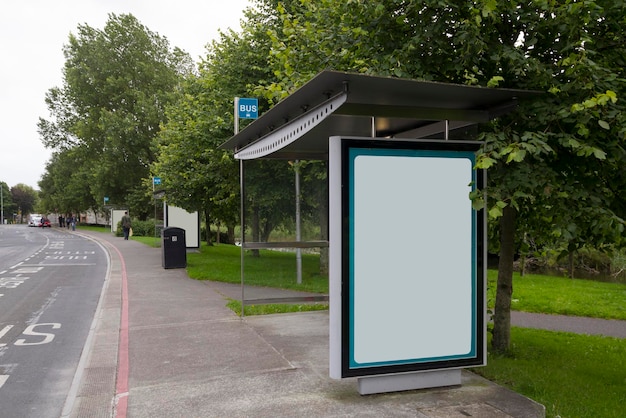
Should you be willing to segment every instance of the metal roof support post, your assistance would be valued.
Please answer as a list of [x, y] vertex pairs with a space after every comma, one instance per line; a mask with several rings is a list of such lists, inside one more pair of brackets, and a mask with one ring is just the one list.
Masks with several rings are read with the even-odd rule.
[[[301, 218], [300, 195], [300, 173], [299, 160], [296, 160], [294, 166], [295, 171], [295, 175], [296, 213], [296, 241], [301, 243]], [[296, 256], [297, 278], [297, 284], [302, 284], [302, 257], [301, 248], [296, 248]]]
[[244, 160], [240, 160], [240, 205], [241, 227], [241, 240], [240, 244], [241, 248], [240, 259], [241, 265], [240, 269], [241, 279], [241, 314], [240, 316], [243, 320], [244, 314], [245, 301], [244, 288], [244, 260], [245, 250], [244, 246], [245, 242], [245, 219], [244, 204], [245, 200], [244, 179]]
[[238, 111], [239, 97], [234, 97], [234, 133], [236, 136], [239, 132], [239, 122]]
[[445, 132], [444, 136], [446, 141], [449, 140], [449, 136], [450, 122], [447, 118], [445, 121]]

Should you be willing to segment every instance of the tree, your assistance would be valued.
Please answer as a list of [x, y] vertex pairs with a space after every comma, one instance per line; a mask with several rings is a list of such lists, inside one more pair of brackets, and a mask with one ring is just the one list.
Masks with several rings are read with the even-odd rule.
[[20, 223], [22, 222], [22, 218], [24, 214], [32, 213], [34, 209], [37, 202], [38, 196], [37, 192], [31, 187], [22, 183], [19, 183], [11, 188], [10, 192], [12, 200], [17, 207], [20, 218]]
[[[228, 136], [228, 129], [224, 120], [227, 115], [223, 105], [215, 101], [211, 88], [205, 88], [206, 84], [200, 79], [191, 76], [184, 84], [182, 98], [167, 110], [168, 122], [164, 124], [158, 138], [159, 154], [151, 169], [154, 174], [162, 178], [162, 186], [166, 191], [167, 202], [191, 211], [204, 212], [207, 228], [210, 224], [209, 213], [217, 221], [224, 222], [234, 234], [234, 227], [237, 222], [238, 192], [236, 188], [238, 175], [238, 169], [231, 157], [217, 149], [221, 140]], [[207, 243], [211, 238], [207, 233]]]
[[[152, 168], [153, 173], [162, 177], [169, 201], [188, 210], [204, 210], [207, 229], [210, 224], [209, 213], [216, 222], [225, 223], [234, 239], [234, 227], [239, 221], [239, 165], [228, 152], [217, 148], [233, 134], [234, 121], [232, 100], [237, 96], [253, 95], [252, 86], [271, 77], [266, 64], [269, 45], [265, 24], [267, 16], [250, 8], [246, 13], [247, 21], [243, 22], [241, 34], [232, 31], [222, 33], [219, 42], [214, 42], [207, 48], [207, 55], [200, 65], [198, 77], [188, 77], [184, 84], [184, 93], [178, 102], [168, 108], [168, 123], [164, 125], [159, 138], [159, 156]], [[261, 101], [261, 107], [267, 107], [267, 102]]]
[[[155, 160], [156, 146], [154, 141], [161, 123], [165, 121], [165, 107], [176, 96], [181, 77], [190, 73], [194, 69], [189, 56], [178, 48], [170, 49], [167, 39], [148, 30], [131, 15], [110, 14], [103, 30], [95, 29], [87, 25], [79, 25], [77, 35], [71, 34], [64, 50], [65, 59], [63, 87], [50, 89], [46, 96], [46, 102], [52, 116], [51, 120], [40, 119], [38, 126], [44, 145], [57, 151], [64, 151], [79, 148], [84, 161], [85, 189], [91, 193], [94, 201], [101, 202], [106, 195], [119, 204], [128, 204], [133, 195], [146, 195], [142, 180], [149, 176], [149, 166]], [[135, 213], [144, 214], [147, 210], [145, 200], [133, 208]]]
[[498, 279], [493, 348], [505, 352], [510, 344], [510, 309], [513, 263], [521, 227], [538, 234], [538, 240], [549, 241], [558, 233], [571, 241], [573, 250], [581, 242], [622, 244], [624, 196], [616, 192], [624, 187], [624, 147], [626, 140], [626, 123], [624, 116], [626, 42], [623, 30], [624, 2], [583, 0], [562, 2], [536, 1], [483, 2], [426, 0], [409, 2], [391, 0], [351, 1], [321, 0], [317, 2], [286, 2], [277, 6], [282, 24], [272, 31], [271, 65], [279, 81], [265, 86], [265, 94], [274, 100], [280, 99], [324, 68], [330, 69], [494, 87], [500, 86], [544, 91], [544, 95], [521, 105], [518, 111], [483, 128], [480, 138], [487, 143], [478, 158], [478, 168], [489, 168], [488, 209], [491, 219], [499, 222], [500, 265]]
[[0, 182], [0, 186], [2, 189], [2, 220], [7, 219], [11, 219], [13, 213], [17, 213], [17, 206], [12, 200], [12, 196], [11, 191], [6, 182]]
[[78, 213], [82, 210], [91, 209], [96, 215], [101, 203], [95, 200], [92, 188], [91, 188], [93, 176], [90, 165], [90, 158], [84, 155], [85, 151], [83, 147], [77, 146], [71, 149], [55, 152], [47, 164], [45, 173], [39, 183], [41, 194], [41, 204], [48, 212], [66, 213]]

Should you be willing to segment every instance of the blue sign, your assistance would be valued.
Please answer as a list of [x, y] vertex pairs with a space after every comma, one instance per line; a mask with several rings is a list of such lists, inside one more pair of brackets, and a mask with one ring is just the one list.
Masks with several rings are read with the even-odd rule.
[[106, 204], [109, 200], [109, 197], [107, 196], [104, 197], [104, 201]]
[[244, 119], [258, 119], [258, 99], [254, 98], [239, 98], [238, 107], [238, 114], [239, 118]]
[[160, 185], [161, 183], [161, 178], [159, 177], [153, 177], [153, 184], [156, 185]]

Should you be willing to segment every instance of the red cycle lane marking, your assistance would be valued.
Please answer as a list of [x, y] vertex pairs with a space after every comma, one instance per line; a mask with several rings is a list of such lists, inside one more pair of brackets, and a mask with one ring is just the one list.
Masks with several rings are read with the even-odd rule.
[[113, 246], [120, 258], [122, 278], [122, 302], [120, 324], [118, 355], [117, 377], [116, 388], [116, 418], [125, 418], [127, 413], [129, 390], [128, 382], [129, 380], [129, 328], [128, 305], [128, 292], [126, 267], [124, 258], [118, 248]]

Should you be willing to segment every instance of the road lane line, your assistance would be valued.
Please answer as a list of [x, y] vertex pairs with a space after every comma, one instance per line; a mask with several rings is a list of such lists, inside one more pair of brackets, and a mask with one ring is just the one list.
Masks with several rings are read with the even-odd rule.
[[[13, 328], [13, 325], [7, 325], [1, 330], [0, 331], [0, 339], [11, 329]], [[3, 343], [0, 343], [0, 347], [3, 347], [7, 345]], [[0, 296], [2, 296], [1, 294]]]
[[29, 325], [36, 324], [48, 308], [53, 305], [57, 298], [62, 288], [58, 287], [51, 292], [51, 293], [46, 299], [43, 304], [38, 311], [34, 312], [31, 317], [26, 323]]
[[0, 375], [0, 389], [5, 384], [9, 377], [9, 375]]
[[38, 264], [25, 264], [24, 267], [64, 267], [83, 266], [94, 266], [97, 264], [95, 263], [42, 263]]

